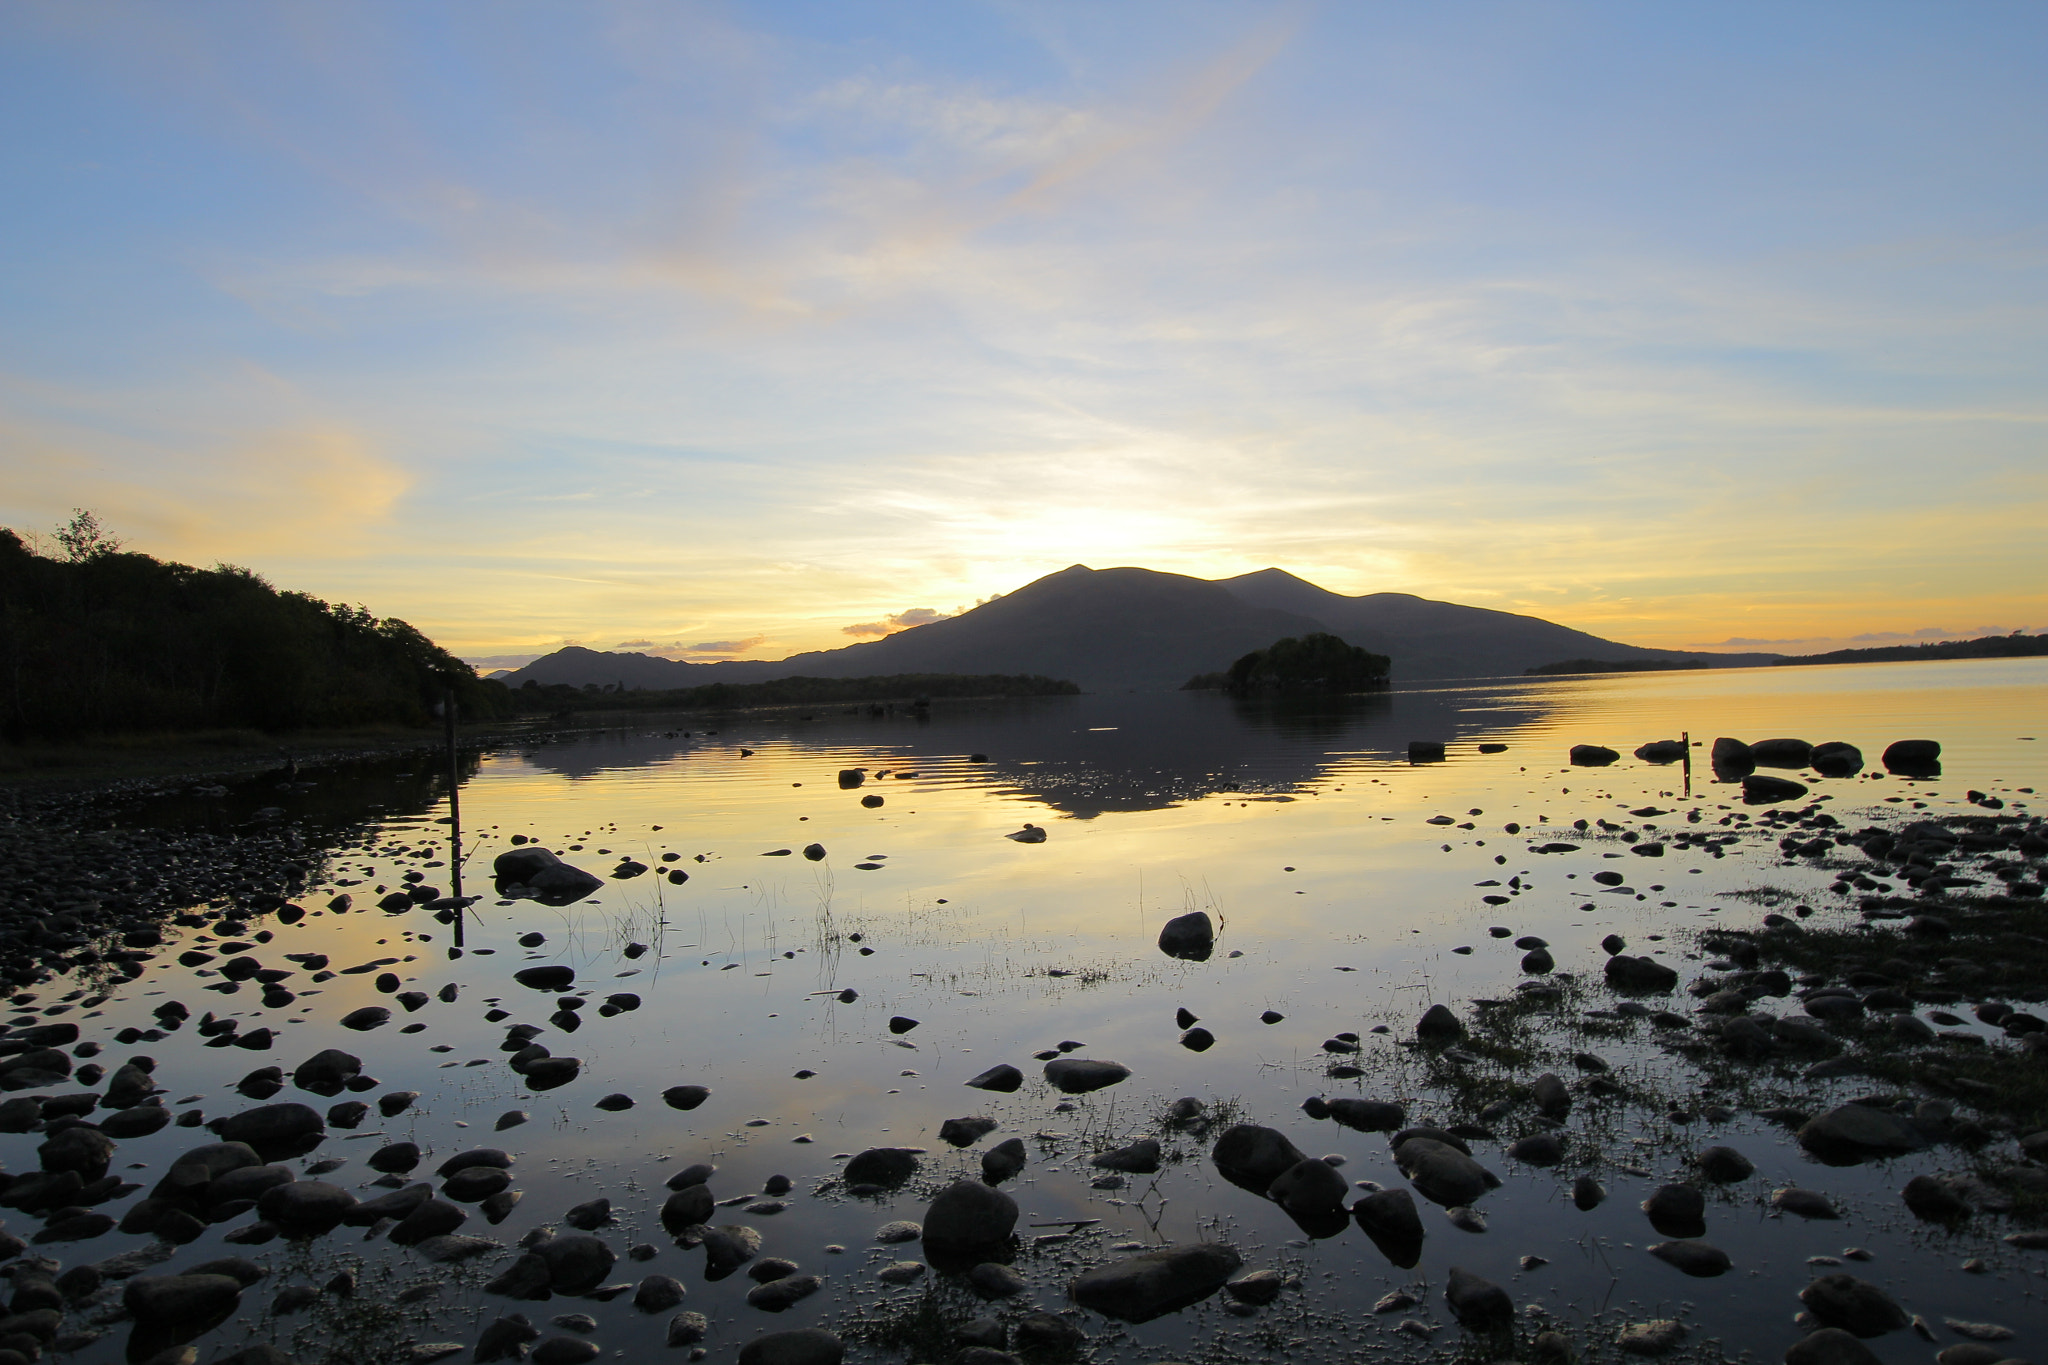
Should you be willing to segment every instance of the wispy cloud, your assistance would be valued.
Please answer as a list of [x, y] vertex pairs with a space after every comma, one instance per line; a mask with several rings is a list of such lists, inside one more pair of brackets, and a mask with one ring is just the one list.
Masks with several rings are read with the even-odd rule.
[[860, 638], [879, 638], [938, 621], [950, 619], [950, 614], [940, 612], [932, 608], [912, 608], [900, 613], [885, 616], [880, 620], [844, 626], [841, 630], [843, 634]]

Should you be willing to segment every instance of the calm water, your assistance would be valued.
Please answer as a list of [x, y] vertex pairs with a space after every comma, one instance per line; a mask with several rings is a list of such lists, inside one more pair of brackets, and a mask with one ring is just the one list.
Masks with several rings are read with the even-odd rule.
[[[1209, 696], [1110, 696], [937, 707], [929, 719], [853, 714], [649, 722], [485, 753], [461, 789], [466, 890], [478, 893], [459, 957], [427, 910], [387, 916], [372, 903], [410, 867], [449, 888], [445, 794], [424, 760], [315, 773], [312, 788], [171, 799], [123, 818], [330, 823], [383, 807], [375, 837], [335, 851], [301, 921], [256, 950], [268, 967], [290, 952], [325, 952], [337, 968], [392, 956], [408, 990], [461, 992], [360, 1035], [335, 1023], [357, 1005], [389, 1002], [367, 974], [292, 980], [298, 1001], [273, 1011], [164, 955], [82, 1020], [91, 1038], [143, 1026], [166, 997], [277, 1029], [270, 1052], [211, 1049], [189, 1028], [146, 1045], [170, 1098], [215, 1116], [252, 1105], [232, 1091], [243, 1071], [345, 1046], [385, 1090], [422, 1092], [408, 1112], [329, 1139], [299, 1163], [349, 1158], [328, 1180], [364, 1185], [370, 1149], [403, 1138], [429, 1150], [421, 1172], [471, 1145], [504, 1145], [524, 1201], [495, 1229], [474, 1215], [464, 1230], [511, 1242], [599, 1194], [614, 1201], [615, 1282], [673, 1273], [711, 1321], [714, 1360], [762, 1330], [897, 1315], [927, 1297], [961, 1321], [987, 1309], [957, 1284], [885, 1289], [872, 1271], [919, 1248], [875, 1246], [870, 1234], [890, 1218], [920, 1218], [929, 1193], [1007, 1136], [1024, 1136], [1032, 1163], [1009, 1188], [1030, 1225], [1093, 1218], [1076, 1239], [1021, 1251], [1028, 1303], [1058, 1311], [1076, 1264], [1108, 1258], [1108, 1244], [1227, 1239], [1253, 1268], [1299, 1272], [1305, 1286], [1245, 1319], [1208, 1304], [1134, 1329], [1087, 1318], [1100, 1358], [1328, 1357], [1364, 1349], [1428, 1355], [1456, 1346], [1440, 1286], [1459, 1264], [1568, 1322], [1600, 1312], [1683, 1317], [1700, 1336], [1774, 1360], [1791, 1341], [1809, 1257], [1865, 1245], [1876, 1259], [1854, 1269], [1929, 1318], [1993, 1319], [2020, 1330], [2013, 1354], [2039, 1350], [2043, 1254], [2011, 1251], [1990, 1221], [1956, 1237], [1920, 1230], [1896, 1203], [1915, 1171], [1956, 1168], [1952, 1151], [1878, 1167], [1823, 1169], [1763, 1120], [1673, 1125], [1644, 1110], [1575, 1112], [1575, 1161], [1550, 1172], [1511, 1164], [1500, 1148], [1527, 1129], [1511, 1118], [1474, 1153], [1507, 1182], [1481, 1202], [1491, 1229], [1468, 1234], [1427, 1204], [1421, 1265], [1397, 1270], [1356, 1230], [1311, 1239], [1277, 1208], [1218, 1179], [1199, 1137], [1170, 1138], [1167, 1167], [1118, 1191], [1093, 1188], [1092, 1154], [1152, 1132], [1170, 1101], [1187, 1094], [1285, 1132], [1305, 1152], [1343, 1154], [1348, 1178], [1401, 1186], [1384, 1139], [1309, 1120], [1299, 1105], [1316, 1094], [1404, 1100], [1415, 1123], [1471, 1119], [1401, 1044], [1426, 1006], [1512, 994], [1522, 953], [1488, 927], [1547, 938], [1561, 971], [1597, 977], [1606, 933], [1688, 966], [1687, 930], [1759, 918], [1756, 888], [1781, 888], [1833, 914], [1827, 874], [1781, 863], [1773, 839], [1635, 860], [1611, 839], [1570, 857], [1529, 852], [1584, 818], [1652, 832], [1741, 812], [1739, 791], [1626, 756], [1649, 739], [1786, 736], [1857, 743], [1871, 764], [1894, 738], [1939, 738], [1946, 770], [1933, 781], [1871, 775], [1816, 784], [1852, 829], [1873, 809], [1955, 811], [1974, 787], [2023, 814], [2048, 781], [2048, 660], [1537, 679], [1387, 695], [1332, 709], [1256, 708]], [[304, 1248], [253, 1248], [275, 1272], [201, 1348], [332, 1330], [326, 1309], [279, 1320], [260, 1313], [272, 1290], [359, 1256], [384, 1295], [419, 1280], [447, 1282], [417, 1339], [465, 1341], [499, 1312], [590, 1312], [606, 1353], [656, 1359], [666, 1319], [617, 1301], [522, 1304], [480, 1293], [495, 1265], [436, 1268], [347, 1228]], [[713, 1161], [719, 1199], [756, 1194], [774, 1174], [795, 1182], [782, 1213], [725, 1212], [827, 1285], [779, 1317], [746, 1306], [747, 1277], [705, 1283], [700, 1253], [675, 1249], [655, 1218], [670, 1172]], [[1745, 1151], [1759, 1175], [1710, 1198], [1707, 1237], [1736, 1258], [1730, 1275], [1694, 1281], [1643, 1252], [1657, 1237], [1636, 1203], [1714, 1140]], [[536, 1095], [502, 1061], [504, 1026], [547, 1021], [552, 1001], [511, 981], [532, 962], [567, 963], [591, 999], [630, 989], [643, 1007], [539, 1040], [585, 1064], [574, 1084]], [[656, 868], [561, 910], [491, 896], [487, 869], [519, 834], [604, 877], [623, 855]], [[846, 1155], [877, 1144], [930, 1148], [919, 1181], [894, 1198], [851, 1200], [833, 1183]], [[1066, 1041], [1133, 1069], [1123, 1085], [1067, 1102], [1039, 1082], [1034, 1054]], [[1193, 908], [1222, 920], [1216, 956], [1202, 964], [1165, 958], [1154, 945], [1163, 921]], [[1643, 1031], [1597, 1045], [1629, 1083], [1684, 1085]], [[1822, 1188], [1848, 1210], [1837, 1224], [1770, 1217], [1767, 1192], [1787, 1182]], [[203, 1134], [174, 1127], [120, 1146], [144, 1185]], [[992, 1116], [1000, 1129], [963, 1152], [937, 1142], [942, 1120]], [[1362, 1077], [1330, 1079], [1325, 1039], [1360, 1034]], [[999, 1061], [1024, 1068], [1026, 1087], [1005, 1097], [961, 1085]], [[1571, 1177], [1594, 1170], [1614, 1196], [1590, 1214], [1571, 1207]], [[118, 1233], [53, 1252], [71, 1264], [148, 1242]], [[1566, 766], [1572, 743], [1608, 744], [1625, 757], [1604, 770]], [[175, 1254], [171, 1268], [229, 1253], [223, 1224]], [[714, 1092], [694, 1113], [664, 1107], [660, 1092], [682, 1082]], [[33, 1169], [35, 1135], [0, 1136], [6, 1169]], [[1216, 1034], [1206, 1053], [1180, 1047], [1180, 1007]], [[1373, 1301], [1406, 1285], [1423, 1304], [1376, 1318]], [[1410, 740], [1444, 740], [1446, 762], [1410, 765]], [[1432, 1345], [1394, 1332], [1403, 1316], [1442, 1325]], [[1815, 1099], [1862, 1093], [1852, 1079], [1796, 1087]], [[1933, 1351], [1899, 1334], [1876, 1345], [1890, 1360]], [[79, 1357], [119, 1359], [125, 1327]], [[1039, 845], [1003, 838], [1029, 821], [1047, 832]], [[358, 908], [343, 915], [317, 909], [345, 888]], [[662, 1248], [644, 1267], [622, 1257], [639, 1241]], [[497, 1116], [516, 1107], [533, 1121], [495, 1134]], [[592, 1107], [614, 1091], [637, 1101], [619, 1114]], [[1603, 866], [1628, 875], [1618, 890], [1591, 882]], [[842, 791], [838, 770], [859, 767], [866, 785]], [[824, 861], [774, 854], [818, 842]], [[905, 1358], [857, 1343], [856, 1359]]]

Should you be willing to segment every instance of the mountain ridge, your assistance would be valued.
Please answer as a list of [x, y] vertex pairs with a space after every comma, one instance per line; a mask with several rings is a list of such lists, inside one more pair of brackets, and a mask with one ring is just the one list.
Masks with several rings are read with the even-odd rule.
[[1345, 597], [1275, 567], [1216, 581], [1128, 566], [1100, 570], [1078, 564], [1056, 571], [960, 615], [840, 649], [799, 653], [778, 661], [676, 662], [655, 656], [564, 647], [502, 677], [513, 688], [527, 681], [666, 689], [801, 676], [832, 678], [919, 673], [1035, 674], [1072, 680], [1088, 691], [1171, 690], [1193, 675], [1227, 668], [1237, 657], [1282, 638], [1324, 631], [1392, 659], [1395, 683], [1519, 675], [1526, 668], [1574, 657], [1664, 661], [1702, 659], [1725, 667], [1772, 663], [1779, 655], [1716, 655], [1628, 646], [1538, 618], [1393, 593]]

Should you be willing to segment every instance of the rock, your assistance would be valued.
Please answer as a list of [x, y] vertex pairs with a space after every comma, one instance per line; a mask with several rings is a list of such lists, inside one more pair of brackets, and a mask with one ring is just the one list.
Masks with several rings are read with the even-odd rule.
[[530, 1358], [534, 1365], [581, 1365], [598, 1357], [602, 1352], [596, 1343], [580, 1338], [559, 1335], [544, 1339], [533, 1347]]
[[1129, 1257], [1085, 1271], [1070, 1286], [1070, 1297], [1082, 1307], [1125, 1322], [1142, 1323], [1201, 1301], [1215, 1294], [1242, 1266], [1241, 1258], [1232, 1248], [1214, 1243], [1167, 1247]]
[[1396, 1165], [1424, 1197], [1444, 1207], [1472, 1205], [1488, 1190], [1501, 1183], [1468, 1155], [1445, 1143], [1422, 1137], [1411, 1137], [1395, 1148], [1393, 1154]]
[[843, 1173], [844, 1181], [850, 1185], [874, 1185], [888, 1187], [900, 1185], [916, 1172], [919, 1164], [917, 1155], [907, 1149], [878, 1147], [865, 1150], [848, 1161]]
[[1721, 1145], [1703, 1148], [1693, 1159], [1694, 1166], [1708, 1179], [1724, 1183], [1744, 1180], [1755, 1173], [1754, 1164], [1733, 1148]]
[[1573, 745], [1569, 751], [1569, 762], [1576, 766], [1605, 766], [1617, 761], [1620, 755], [1617, 751], [1603, 746], [1587, 744]]
[[531, 1089], [542, 1091], [558, 1088], [575, 1080], [580, 1073], [580, 1058], [547, 1056], [536, 1059], [528, 1064], [524, 1071], [524, 1079]]
[[358, 1008], [343, 1016], [340, 1025], [353, 1031], [370, 1031], [389, 1021], [391, 1017], [391, 1011], [388, 1007], [370, 1005]]
[[706, 1255], [706, 1278], [714, 1280], [727, 1276], [758, 1254], [762, 1241], [760, 1233], [755, 1229], [742, 1225], [730, 1224], [710, 1228], [703, 1235], [702, 1241]]
[[505, 1190], [510, 1186], [511, 1178], [508, 1172], [490, 1167], [474, 1166], [459, 1170], [445, 1180], [441, 1192], [444, 1197], [459, 1203], [477, 1203], [490, 1196]]
[[611, 1224], [614, 1220], [610, 1198], [601, 1197], [572, 1206], [564, 1216], [564, 1222], [582, 1231], [591, 1231]]
[[1003, 1093], [1012, 1093], [1019, 1089], [1023, 1082], [1023, 1073], [1017, 1068], [1007, 1064], [1000, 1064], [981, 1073], [964, 1083], [969, 1087]]
[[1046, 1080], [1063, 1093], [1076, 1094], [1092, 1092], [1121, 1082], [1132, 1074], [1130, 1069], [1114, 1061], [1060, 1057], [1045, 1064], [1044, 1073]]
[[782, 1312], [814, 1293], [823, 1286], [822, 1276], [804, 1274], [786, 1276], [759, 1285], [747, 1293], [746, 1300], [750, 1306], [769, 1312]]
[[1429, 1006], [1416, 1025], [1416, 1036], [1425, 1043], [1439, 1045], [1451, 1043], [1464, 1038], [1466, 1030], [1463, 1024], [1447, 1006], [1440, 1003]]
[[999, 1184], [1014, 1177], [1024, 1169], [1028, 1159], [1026, 1148], [1020, 1138], [1009, 1138], [982, 1155], [981, 1164], [984, 1180], [992, 1184]]
[[[995, 1299], [1012, 1297], [1023, 1292], [1028, 1286], [1023, 1277], [1009, 1267], [995, 1262], [984, 1262], [973, 1267], [967, 1274], [968, 1282], [976, 1292], [986, 1298]], [[922, 1275], [924, 1267], [917, 1262], [903, 1264], [918, 1265], [917, 1275]]]
[[537, 1244], [531, 1251], [549, 1268], [549, 1286], [554, 1292], [566, 1294], [581, 1293], [594, 1288], [603, 1281], [616, 1261], [616, 1254], [598, 1238], [580, 1234], [557, 1238]]
[[948, 1119], [941, 1126], [938, 1135], [942, 1141], [957, 1147], [969, 1146], [1000, 1126], [995, 1119], [983, 1116]]
[[1289, 1212], [1298, 1215], [1340, 1211], [1351, 1187], [1345, 1177], [1327, 1162], [1314, 1158], [1307, 1158], [1284, 1171], [1271, 1182], [1266, 1193]]
[[1398, 1103], [1343, 1097], [1326, 1103], [1329, 1118], [1343, 1126], [1362, 1132], [1391, 1132], [1399, 1130], [1406, 1123], [1406, 1110]]
[[1212, 1151], [1212, 1157], [1220, 1173], [1233, 1183], [1264, 1195], [1274, 1180], [1306, 1158], [1284, 1135], [1273, 1129], [1251, 1124], [1236, 1124], [1220, 1137]]
[[978, 1182], [963, 1180], [946, 1187], [932, 1200], [923, 1222], [922, 1238], [927, 1247], [982, 1247], [1007, 1241], [1014, 1229], [1018, 1216], [1018, 1206], [1009, 1196]]
[[564, 964], [543, 964], [522, 969], [514, 973], [514, 979], [520, 984], [532, 989], [544, 991], [558, 991], [567, 989], [575, 983], [575, 970]]
[[1689, 1276], [1704, 1278], [1718, 1276], [1726, 1272], [1731, 1266], [1731, 1261], [1726, 1252], [1705, 1242], [1694, 1239], [1679, 1239], [1651, 1245], [1648, 1249], [1650, 1253]]
[[714, 1214], [715, 1200], [707, 1187], [701, 1183], [685, 1186], [669, 1196], [660, 1212], [660, 1220], [665, 1230], [672, 1235], [680, 1234], [688, 1227], [707, 1224]]
[[803, 1328], [765, 1334], [748, 1342], [739, 1352], [738, 1365], [839, 1365], [844, 1356], [844, 1345], [836, 1334], [820, 1328]]
[[1608, 984], [1618, 991], [1630, 993], [1667, 993], [1675, 989], [1678, 983], [1678, 975], [1675, 970], [1646, 956], [1633, 956], [1617, 953], [1606, 959], [1603, 971]]
[[432, 1198], [432, 1186], [422, 1182], [402, 1187], [379, 1197], [357, 1203], [345, 1214], [343, 1222], [351, 1226], [371, 1226], [387, 1218], [402, 1220]]
[[1253, 1272], [1226, 1283], [1224, 1287], [1226, 1293], [1236, 1302], [1255, 1305], [1265, 1305], [1276, 1301], [1285, 1287], [1286, 1277], [1278, 1270], [1266, 1269]]
[[702, 1341], [708, 1333], [709, 1321], [704, 1314], [692, 1311], [685, 1311], [674, 1316], [666, 1326], [666, 1345], [672, 1348], [690, 1346]]
[[[1995, 1365], [1999, 1362], [2010, 1358], [2010, 1353], [1986, 1344], [1972, 1341], [1960, 1343], [1947, 1348], [1936, 1354], [1937, 1365]], [[1842, 1336], [1853, 1342], [1855, 1338], [1841, 1332]], [[1823, 1329], [1838, 1332], [1840, 1329]]]
[[1850, 1102], [1811, 1119], [1797, 1131], [1799, 1144], [1817, 1157], [1834, 1164], [1852, 1163], [1873, 1157], [1897, 1155], [1925, 1148], [1928, 1139], [1910, 1122], [1892, 1113]]
[[311, 1235], [327, 1232], [340, 1224], [347, 1213], [358, 1201], [352, 1192], [318, 1179], [273, 1185], [257, 1199], [257, 1209], [264, 1219], [291, 1234]]
[[389, 1240], [400, 1246], [416, 1246], [434, 1237], [450, 1234], [467, 1220], [467, 1212], [456, 1205], [437, 1199], [430, 1198], [418, 1202], [389, 1232]]
[[1537, 1076], [1531, 1085], [1531, 1094], [1541, 1113], [1554, 1118], [1560, 1118], [1569, 1113], [1573, 1102], [1566, 1084], [1554, 1073], [1546, 1072]]
[[675, 1110], [686, 1111], [693, 1110], [700, 1106], [711, 1093], [708, 1088], [698, 1085], [676, 1085], [663, 1091], [663, 1102]]
[[1210, 916], [1204, 911], [1195, 911], [1170, 919], [1162, 929], [1158, 941], [1159, 949], [1168, 956], [1185, 960], [1206, 961], [1212, 956], [1215, 944], [1214, 926]]
[[1543, 975], [1552, 972], [1556, 965], [1553, 955], [1545, 948], [1540, 947], [1531, 950], [1524, 955], [1520, 966], [1524, 973], [1532, 975]]
[[1072, 1356], [1088, 1341], [1086, 1335], [1078, 1326], [1056, 1315], [1040, 1311], [1024, 1314], [1015, 1324], [1016, 1343], [1020, 1351], [1033, 1356]]
[[497, 1319], [487, 1326], [479, 1336], [473, 1356], [474, 1362], [489, 1362], [501, 1360], [517, 1360], [524, 1354], [523, 1349], [525, 1345], [539, 1339], [540, 1332], [521, 1314], [512, 1314]]
[[1826, 1196], [1818, 1192], [1796, 1187], [1785, 1187], [1773, 1191], [1770, 1202], [1773, 1207], [1807, 1219], [1822, 1220], [1836, 1220], [1841, 1216]]
[[1505, 1290], [1495, 1284], [1453, 1265], [1449, 1270], [1445, 1294], [1446, 1302], [1461, 1325], [1472, 1331], [1492, 1333], [1511, 1329], [1514, 1318], [1513, 1302]]
[[243, 1285], [231, 1276], [213, 1274], [186, 1274], [159, 1276], [138, 1276], [128, 1281], [123, 1291], [123, 1304], [133, 1318], [154, 1324], [183, 1324], [206, 1321], [229, 1314], [239, 1305]]
[[339, 1094], [349, 1081], [361, 1073], [361, 1058], [339, 1049], [328, 1048], [315, 1054], [299, 1064], [293, 1074], [293, 1082], [299, 1088], [329, 1097]]
[[1935, 1176], [1921, 1174], [1910, 1179], [1902, 1191], [1902, 1199], [1909, 1210], [1922, 1220], [1940, 1223], [1954, 1223], [1967, 1219], [1972, 1211], [1969, 1204], [1945, 1181]]
[[38, 1161], [45, 1173], [74, 1172], [87, 1182], [97, 1180], [105, 1175], [116, 1148], [116, 1143], [98, 1128], [81, 1125], [64, 1129], [38, 1146]]
[[1556, 1166], [1564, 1160], [1566, 1154], [1563, 1141], [1556, 1133], [1542, 1132], [1527, 1136], [1510, 1145], [1506, 1150], [1506, 1155], [1513, 1159], [1531, 1165], [1546, 1167]]
[[1742, 778], [1743, 801], [1750, 804], [1772, 804], [1799, 800], [1808, 794], [1809, 789], [1804, 783], [1763, 774], [1753, 774]]
[[1376, 1191], [1356, 1201], [1352, 1207], [1352, 1214], [1363, 1230], [1372, 1236], [1419, 1243], [1424, 1239], [1424, 1227], [1408, 1190], [1395, 1188]]
[[1150, 1174], [1160, 1169], [1161, 1145], [1155, 1138], [1145, 1138], [1114, 1150], [1098, 1154], [1090, 1160], [1092, 1165], [1098, 1168], [1137, 1174]]
[[1704, 1231], [1704, 1196], [1697, 1190], [1682, 1184], [1664, 1184], [1642, 1202], [1642, 1207], [1653, 1227], [1668, 1236], [1682, 1238], [1695, 1237]]
[[1633, 751], [1635, 757], [1643, 761], [1660, 764], [1666, 764], [1684, 759], [1688, 752], [1686, 743], [1679, 740], [1659, 740], [1646, 743]]
[[[889, 1284], [902, 1285], [912, 1283], [922, 1278], [929, 1269], [923, 1262], [911, 1260], [890, 1262], [876, 1272], [876, 1277]], [[974, 1281], [974, 1273], [970, 1272], [970, 1281]]]
[[1815, 771], [1826, 777], [1841, 778], [1853, 776], [1863, 768], [1864, 760], [1861, 751], [1854, 745], [1839, 741], [1830, 741], [1814, 746], [1808, 760]]
[[215, 1120], [207, 1126], [225, 1142], [248, 1144], [253, 1147], [282, 1145], [325, 1133], [325, 1124], [320, 1114], [309, 1106], [294, 1101], [263, 1106]]
[[1860, 1338], [1873, 1338], [1909, 1326], [1909, 1316], [1878, 1287], [1851, 1275], [1838, 1273], [1821, 1276], [1800, 1292], [1799, 1297], [1813, 1316], [1825, 1326], [1842, 1329]]
[[410, 1172], [417, 1166], [421, 1158], [421, 1151], [417, 1144], [409, 1141], [402, 1141], [388, 1144], [374, 1152], [364, 1161], [367, 1166], [381, 1173], [402, 1174]]
[[1686, 1335], [1686, 1328], [1676, 1320], [1665, 1319], [1628, 1324], [1617, 1335], [1615, 1344], [1623, 1353], [1639, 1355], [1664, 1355], [1681, 1343]]
[[1788, 768], [1799, 768], [1808, 765], [1814, 748], [1808, 742], [1792, 738], [1774, 738], [1752, 742], [1749, 747], [1751, 760], [1761, 766]]
[[453, 1264], [503, 1249], [502, 1244], [483, 1237], [444, 1234], [422, 1240], [413, 1250], [424, 1259], [434, 1263]]
[[[1829, 1327], [1813, 1332], [1787, 1349], [1784, 1356], [1785, 1365], [1882, 1365], [1880, 1358], [1853, 1335], [1838, 1328]], [[1946, 1359], [1948, 1353], [1944, 1352], [1937, 1358], [1941, 1365], [1963, 1365]], [[2003, 1353], [1992, 1353], [2001, 1357]]]
[[1906, 775], [1928, 775], [1938, 772], [1941, 747], [1937, 740], [1899, 740], [1884, 749], [1881, 760], [1885, 768], [1892, 773]]
[[1574, 1206], [1583, 1212], [1598, 1207], [1607, 1197], [1607, 1190], [1597, 1179], [1589, 1175], [1582, 1175], [1573, 1182], [1572, 1197]]

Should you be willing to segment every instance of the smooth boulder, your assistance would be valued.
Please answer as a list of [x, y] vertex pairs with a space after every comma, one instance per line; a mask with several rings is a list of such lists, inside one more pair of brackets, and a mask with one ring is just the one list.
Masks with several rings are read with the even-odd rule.
[[1184, 960], [1205, 961], [1212, 956], [1215, 944], [1215, 929], [1210, 917], [1205, 911], [1195, 911], [1170, 919], [1162, 929], [1158, 941], [1159, 949], [1168, 956]]
[[1243, 1265], [1236, 1250], [1214, 1243], [1167, 1247], [1127, 1257], [1084, 1272], [1070, 1284], [1070, 1297], [1080, 1306], [1125, 1322], [1142, 1323], [1197, 1303], [1218, 1292]]

